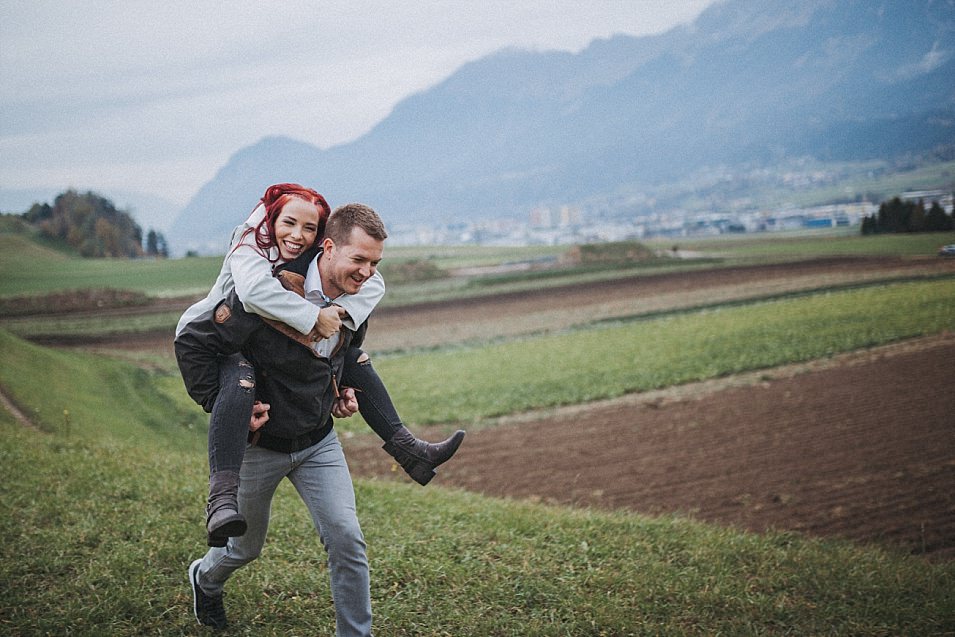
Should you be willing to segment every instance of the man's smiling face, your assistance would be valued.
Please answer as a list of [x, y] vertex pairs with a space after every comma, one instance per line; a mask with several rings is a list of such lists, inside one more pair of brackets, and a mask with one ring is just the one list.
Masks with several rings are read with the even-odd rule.
[[382, 258], [384, 242], [372, 237], [359, 227], [354, 227], [351, 232], [347, 244], [336, 244], [327, 236], [323, 241], [324, 252], [321, 257], [319, 269], [324, 293], [332, 299], [343, 294], [356, 294], [364, 283], [375, 273]]

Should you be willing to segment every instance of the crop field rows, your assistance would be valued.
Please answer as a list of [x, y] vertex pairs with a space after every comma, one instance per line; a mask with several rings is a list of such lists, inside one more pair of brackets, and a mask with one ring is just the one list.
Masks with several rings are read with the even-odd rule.
[[[385, 305], [375, 312], [365, 347], [374, 352], [406, 351], [472, 343], [557, 331], [600, 321], [659, 313], [729, 302], [735, 302], [822, 289], [913, 278], [942, 276], [955, 273], [955, 260], [871, 257], [833, 257], [781, 263], [633, 275], [590, 283], [530, 287], [522, 290], [399, 306]], [[52, 313], [23, 317], [0, 318], [0, 327], [50, 345], [99, 345], [168, 351], [171, 331], [179, 315], [196, 297], [157, 298], [147, 305], [99, 309], [59, 315]]]
[[[839, 357], [827, 367], [791, 374], [779, 369], [752, 375], [742, 387], [726, 380], [719, 389], [700, 387], [701, 396], [693, 396], [693, 386], [638, 395], [516, 419], [501, 418], [497, 427], [473, 431], [454, 462], [442, 469], [438, 482], [492, 495], [601, 508], [621, 508], [648, 513], [683, 513], [704, 520], [760, 531], [772, 528], [875, 542], [940, 559], [955, 558], [955, 440], [951, 434], [951, 416], [955, 411], [955, 395], [947, 390], [955, 365], [955, 337], [946, 336]], [[349, 463], [357, 474], [398, 480], [387, 457], [361, 437], [348, 440]], [[424, 431], [438, 437], [440, 428]]]
[[[953, 629], [952, 568], [955, 563], [955, 440], [950, 433], [955, 397], [950, 390], [955, 354], [955, 261], [931, 257], [802, 257], [799, 261], [631, 271], [616, 277], [517, 289], [509, 284], [486, 294], [379, 308], [368, 347], [409, 428], [432, 441], [463, 425], [469, 434], [458, 454], [424, 490], [397, 469], [358, 417], [336, 423], [356, 484], [360, 514], [373, 559], [376, 634], [948, 634]], [[188, 298], [151, 295], [147, 307], [100, 309], [84, 319], [103, 329], [47, 330], [43, 321], [74, 321], [78, 314], [18, 318], [32, 344], [0, 330], [4, 359], [0, 383], [29, 426], [0, 409], [2, 454], [11, 469], [2, 508], [7, 545], [0, 582], [32, 582], [28, 590], [13, 585], [0, 611], [13, 634], [186, 634], [196, 630], [181, 569], [204, 548], [201, 526], [205, 470], [205, 414], [186, 397], [171, 354], [172, 326], [164, 324]], [[264, 635], [323, 631], [332, 621], [326, 570], [307, 514], [290, 486], [277, 494], [267, 556], [235, 581], [227, 600], [234, 634]], [[142, 318], [145, 329], [114, 329]]]
[[557, 331], [598, 321], [630, 317], [809, 290], [910, 277], [955, 274], [955, 262], [942, 260], [856, 259], [835, 258], [780, 264], [732, 267], [706, 270], [636, 276], [578, 286], [566, 286], [464, 300], [381, 309], [374, 315], [367, 341], [368, 348], [374, 351], [399, 351]]
[[[473, 428], [457, 459], [442, 470], [440, 482], [490, 494], [574, 505], [629, 509], [647, 513], [680, 513], [755, 530], [776, 528], [869, 541], [884, 541], [910, 552], [946, 555], [955, 549], [955, 504], [945, 485], [954, 483], [951, 438], [943, 428], [955, 406], [943, 388], [953, 371], [950, 340], [928, 337], [907, 349], [897, 344], [877, 351], [902, 353], [877, 357], [856, 353], [825, 359], [825, 367], [788, 377], [781, 367], [628, 394], [621, 398], [505, 415]], [[416, 411], [405, 407], [425, 400], [408, 396], [396, 380], [411, 374], [411, 392], [430, 381], [429, 367], [458, 358], [456, 346], [473, 344], [460, 373], [467, 374], [483, 342], [506, 342], [522, 335], [553, 333], [596, 320], [800, 292], [952, 276], [954, 261], [933, 259], [831, 258], [631, 277], [604, 283], [382, 309], [373, 321], [368, 344], [370, 351], [420, 351], [378, 362], [411, 426], [417, 426]], [[348, 439], [355, 472], [361, 475], [401, 479], [372, 439], [361, 435]], [[114, 352], [125, 348], [169, 358], [171, 334], [114, 334], [94, 346]], [[422, 350], [450, 346], [450, 358], [422, 357]], [[646, 367], [651, 359], [636, 359], [623, 366]], [[426, 430], [438, 437], [450, 424]], [[909, 366], [901, 371], [891, 368], [904, 359]], [[441, 407], [440, 380], [433, 390]], [[592, 362], [582, 361], [581, 369], [595, 369]], [[345, 431], [356, 431], [354, 423], [344, 422]], [[69, 339], [40, 337], [55, 344]], [[702, 390], [717, 383], [719, 390]]]
[[[442, 482], [494, 495], [602, 508], [620, 508], [653, 513], [679, 513], [759, 531], [774, 528], [878, 542], [942, 559], [955, 553], [955, 463], [950, 421], [955, 409], [951, 393], [943, 391], [955, 369], [955, 340], [943, 335], [698, 383], [627, 395], [620, 399], [502, 416], [472, 432], [458, 459], [442, 471]], [[842, 262], [837, 260], [660, 276], [632, 283], [645, 286], [640, 300], [652, 303], [679, 289], [689, 290], [696, 300], [710, 301], [727, 289], [742, 297], [747, 286], [785, 288], [794, 281], [844, 279], [854, 271], [891, 280], [894, 273], [914, 271], [913, 262]], [[556, 301], [543, 292], [532, 298], [493, 301], [490, 308], [459, 307], [456, 323], [450, 308], [440, 307], [418, 315], [411, 308], [394, 313], [399, 320], [384, 327], [388, 314], [373, 327], [383, 332], [407, 333], [417, 321], [442, 317], [440, 334], [461, 334], [474, 314], [491, 313], [500, 322], [512, 318], [518, 322]], [[400, 480], [387, 458], [361, 435], [348, 442], [358, 474]], [[951, 273], [951, 262], [938, 260], [918, 265], [920, 272]], [[568, 291], [569, 302], [587, 309], [584, 293]], [[701, 398], [693, 387], [722, 385]], [[598, 287], [591, 301], [611, 292]], [[424, 429], [437, 438], [447, 429]], [[618, 288], [634, 294], [626, 282]]]

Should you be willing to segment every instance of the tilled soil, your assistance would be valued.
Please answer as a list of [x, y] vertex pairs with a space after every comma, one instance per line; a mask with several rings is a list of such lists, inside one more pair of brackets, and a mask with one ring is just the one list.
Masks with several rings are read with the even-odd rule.
[[[758, 531], [774, 529], [878, 543], [942, 560], [955, 558], [955, 394], [950, 387], [955, 373], [955, 335], [946, 335], [844, 356], [833, 360], [692, 385], [543, 414], [501, 419], [499, 426], [471, 431], [454, 459], [439, 469], [433, 484], [459, 487], [490, 495], [579, 506], [689, 515], [698, 519]], [[345, 441], [350, 464], [355, 474], [393, 480], [408, 480], [371, 439], [361, 436]], [[440, 428], [416, 432], [434, 441], [442, 435]]]

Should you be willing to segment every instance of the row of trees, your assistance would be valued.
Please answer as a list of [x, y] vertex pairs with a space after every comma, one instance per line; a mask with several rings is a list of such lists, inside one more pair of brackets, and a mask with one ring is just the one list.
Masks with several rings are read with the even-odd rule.
[[905, 201], [897, 197], [881, 204], [877, 213], [863, 218], [861, 229], [863, 235], [890, 233], [935, 232], [952, 231], [955, 227], [955, 213], [951, 215], [947, 214], [938, 201], [934, 201], [927, 211], [922, 201], [915, 202]]
[[152, 229], [151, 228], [147, 234], [145, 246], [145, 254], [148, 256], [169, 257], [168, 244], [163, 234]]
[[149, 230], [144, 247], [142, 230], [127, 212], [118, 210], [111, 201], [92, 192], [80, 193], [74, 190], [69, 190], [55, 197], [53, 205], [35, 203], [23, 216], [27, 222], [37, 227], [41, 235], [58, 242], [63, 242], [75, 249], [84, 257], [117, 257], [168, 256], [168, 246], [162, 234], [153, 230]]

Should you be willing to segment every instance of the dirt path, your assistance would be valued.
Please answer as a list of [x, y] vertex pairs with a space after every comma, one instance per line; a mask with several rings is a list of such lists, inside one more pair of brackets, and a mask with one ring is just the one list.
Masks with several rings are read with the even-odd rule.
[[10, 399], [2, 389], [0, 389], [0, 407], [10, 413], [17, 422], [24, 427], [34, 430], [39, 431], [39, 428], [28, 418], [22, 412]]
[[[895, 345], [818, 362], [626, 397], [618, 400], [501, 420], [499, 426], [470, 432], [456, 459], [441, 469], [435, 484], [454, 486], [491, 495], [598, 508], [621, 508], [648, 513], [685, 513], [702, 520], [760, 531], [772, 528], [886, 544], [939, 559], [955, 559], [955, 395], [950, 389], [955, 365], [955, 334]], [[351, 467], [357, 474], [389, 480], [405, 480], [374, 441], [361, 437], [345, 441]], [[434, 429], [417, 433], [436, 439], [442, 434]]]

